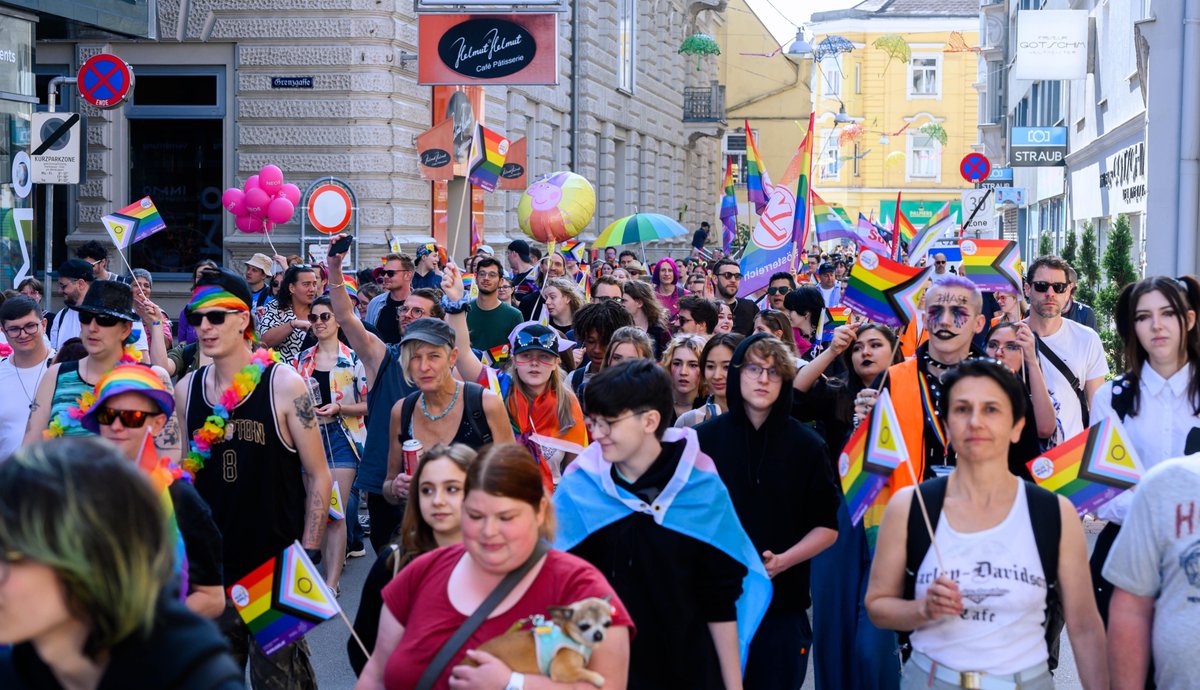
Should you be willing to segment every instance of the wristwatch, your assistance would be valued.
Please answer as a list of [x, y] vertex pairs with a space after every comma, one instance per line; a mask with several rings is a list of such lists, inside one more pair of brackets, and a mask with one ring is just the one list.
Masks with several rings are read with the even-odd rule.
[[525, 675], [521, 673], [513, 672], [510, 677], [506, 686], [505, 685], [505, 690], [524, 690]]

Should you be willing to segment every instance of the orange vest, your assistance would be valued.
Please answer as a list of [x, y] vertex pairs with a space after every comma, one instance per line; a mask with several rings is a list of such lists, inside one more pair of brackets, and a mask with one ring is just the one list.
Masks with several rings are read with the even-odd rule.
[[916, 322], [912, 321], [900, 331], [898, 336], [899, 340], [900, 349], [905, 358], [910, 358], [915, 357], [916, 351], [920, 345], [928, 340], [928, 332], [922, 329], [918, 337], [917, 332]]

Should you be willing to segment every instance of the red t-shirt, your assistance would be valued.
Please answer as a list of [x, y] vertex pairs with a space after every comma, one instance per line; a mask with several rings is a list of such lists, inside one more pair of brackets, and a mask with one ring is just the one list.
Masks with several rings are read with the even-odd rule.
[[[385, 669], [385, 687], [389, 690], [412, 689], [437, 652], [467, 618], [454, 607], [448, 596], [448, 584], [451, 573], [466, 551], [462, 544], [438, 549], [413, 560], [382, 590], [383, 603], [404, 628], [403, 638], [389, 657]], [[612, 622], [616, 626], [628, 626], [633, 637], [633, 620], [602, 574], [588, 562], [567, 553], [550, 550], [542, 568], [523, 597], [508, 611], [485, 620], [443, 671], [435, 684], [434, 689], [446, 689], [452, 668], [462, 661], [466, 651], [506, 632], [518, 620], [536, 614], [546, 614], [550, 606], [565, 606], [585, 598], [611, 596], [617, 613]]]

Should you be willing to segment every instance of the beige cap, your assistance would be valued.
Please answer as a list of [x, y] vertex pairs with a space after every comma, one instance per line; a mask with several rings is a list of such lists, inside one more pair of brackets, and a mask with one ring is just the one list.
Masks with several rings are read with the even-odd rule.
[[256, 253], [249, 259], [244, 262], [247, 266], [252, 266], [261, 270], [267, 275], [271, 275], [273, 272], [273, 263], [271, 258], [261, 253]]

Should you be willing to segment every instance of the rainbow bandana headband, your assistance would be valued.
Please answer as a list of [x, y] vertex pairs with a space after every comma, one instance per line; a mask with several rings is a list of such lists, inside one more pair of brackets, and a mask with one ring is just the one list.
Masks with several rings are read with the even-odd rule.
[[195, 288], [190, 303], [186, 306], [189, 312], [207, 309], [222, 309], [249, 312], [249, 306], [236, 296], [217, 285], [203, 285]]
[[80, 424], [86, 429], [94, 433], [99, 433], [98, 423], [95, 417], [95, 411], [108, 399], [126, 392], [141, 393], [154, 400], [163, 414], [170, 415], [174, 413], [174, 400], [158, 376], [149, 367], [138, 364], [122, 364], [115, 367], [100, 379], [94, 390], [95, 400], [80, 420]]

